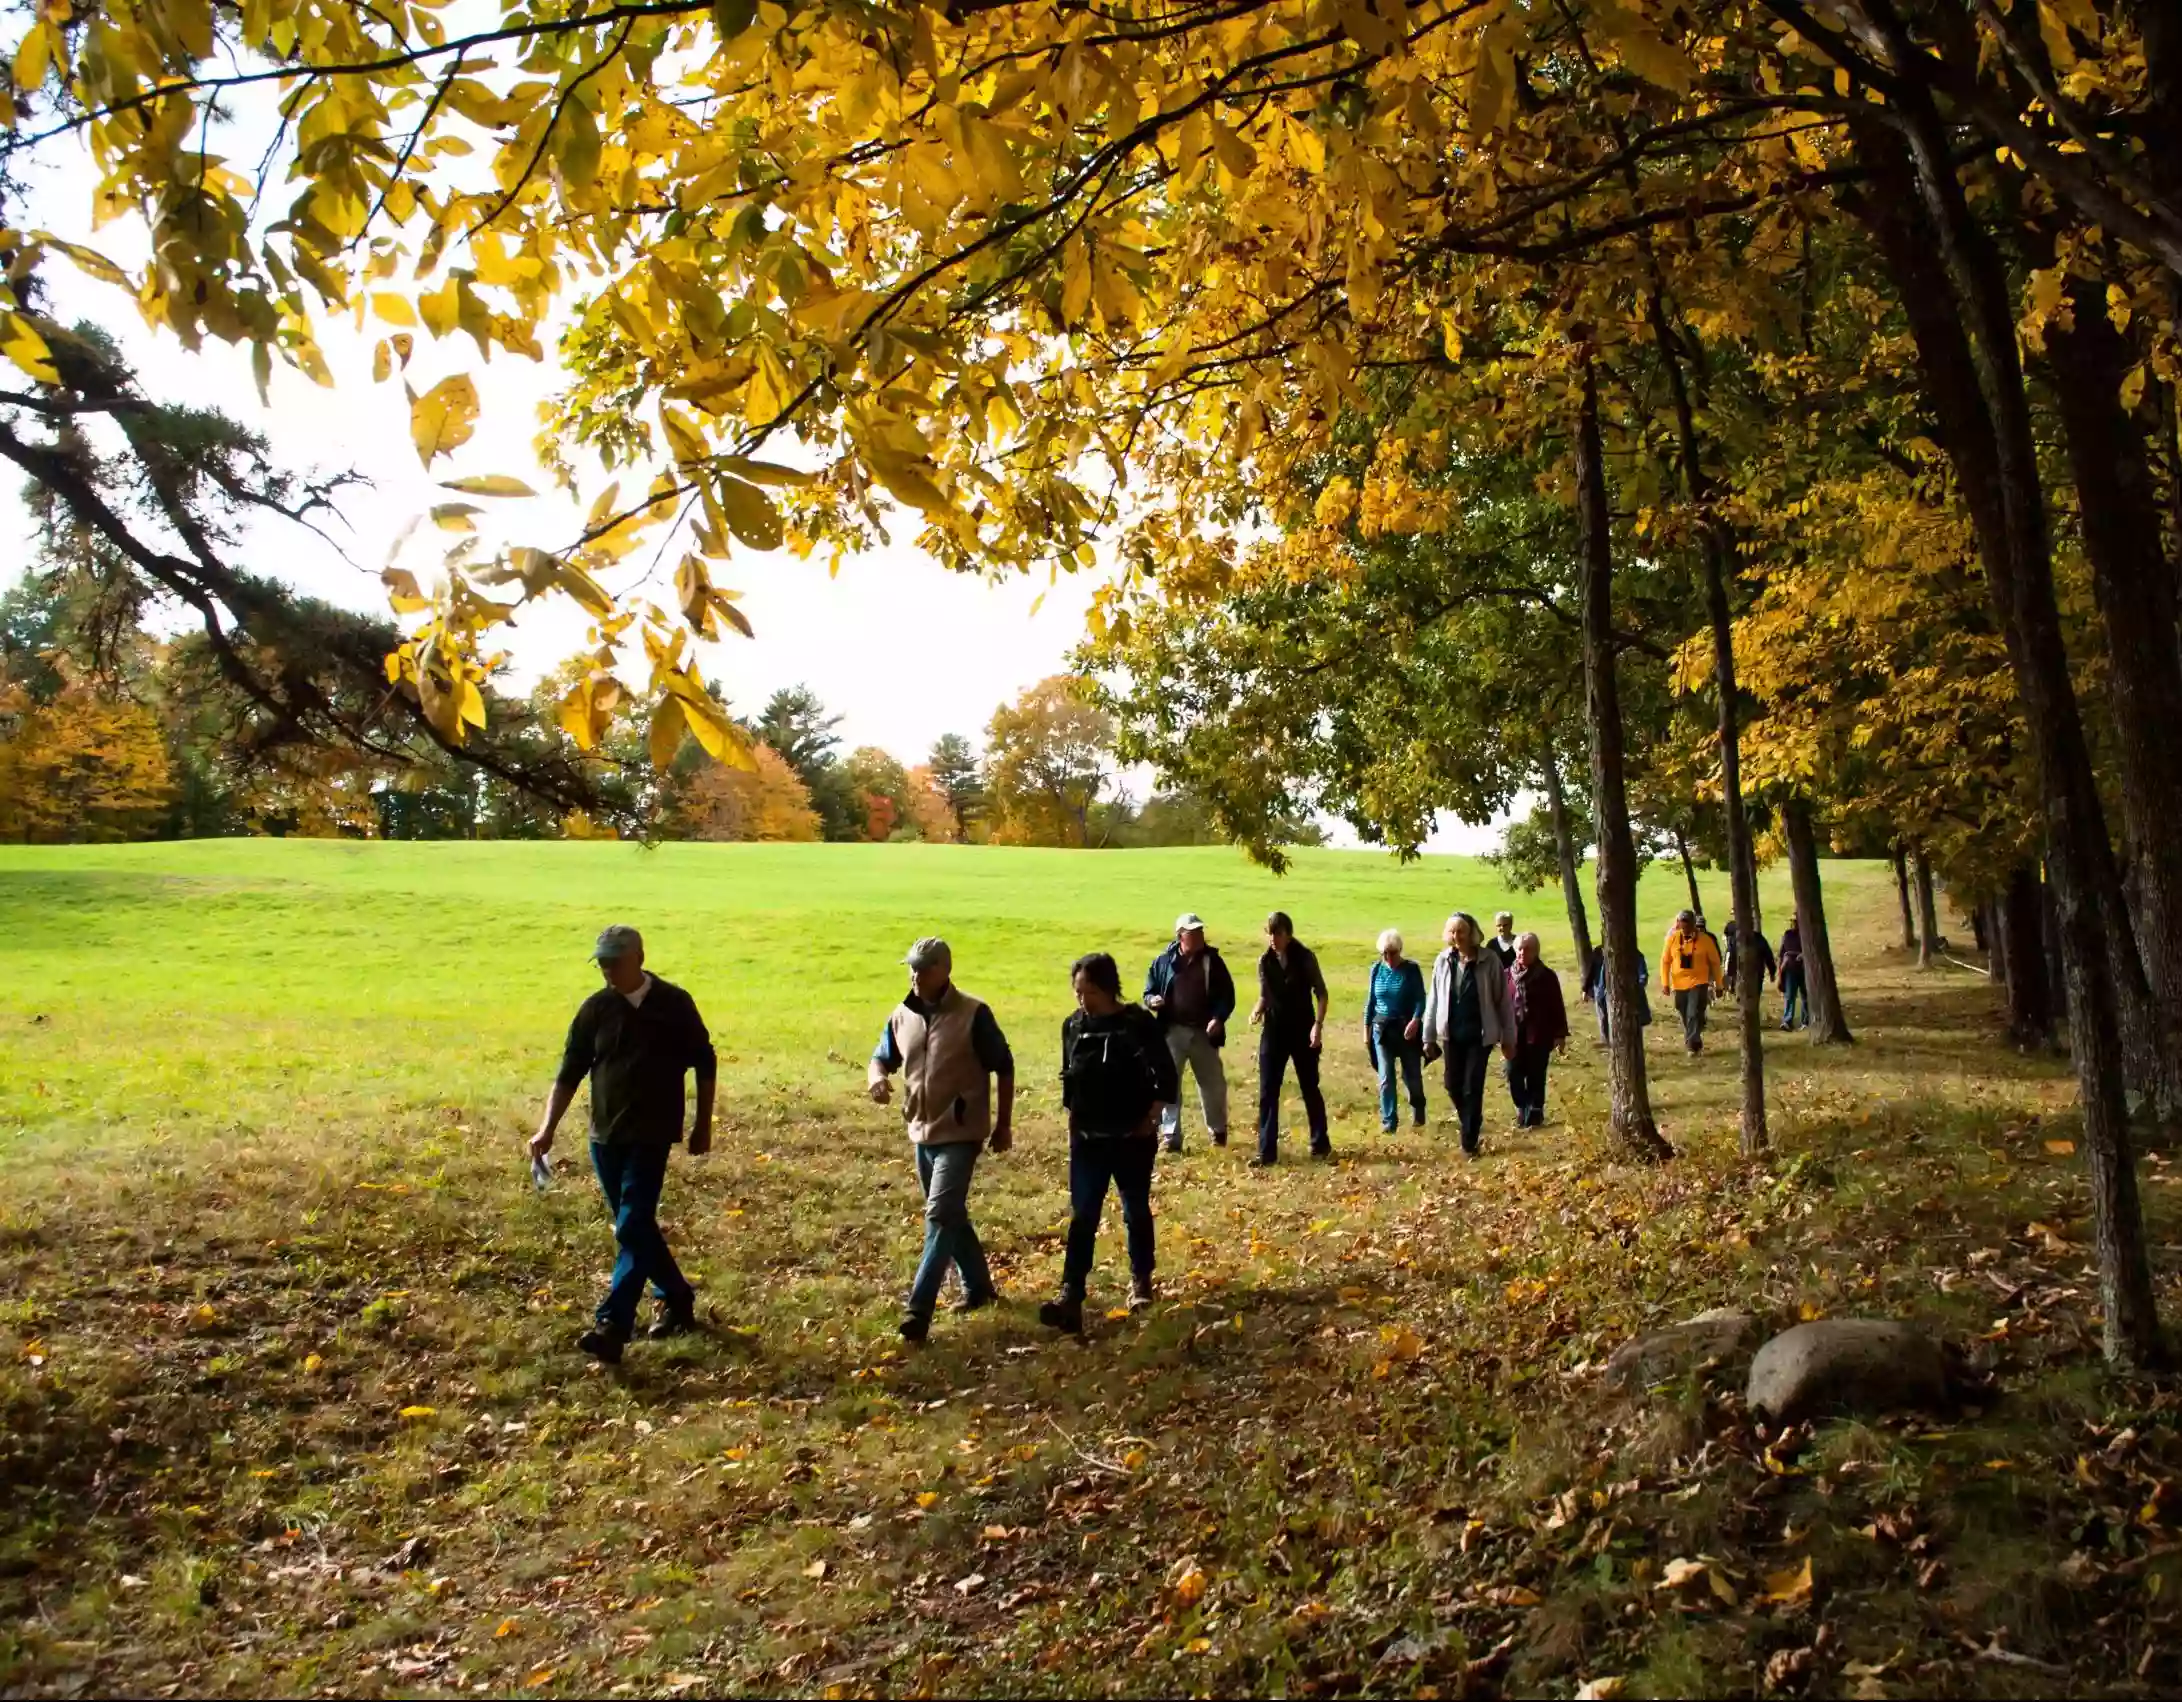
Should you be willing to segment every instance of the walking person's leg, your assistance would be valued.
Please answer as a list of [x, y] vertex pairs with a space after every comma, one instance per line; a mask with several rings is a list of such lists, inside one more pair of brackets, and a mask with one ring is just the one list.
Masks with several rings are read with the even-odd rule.
[[1206, 1034], [1199, 1032], [1190, 1037], [1189, 1058], [1209, 1136], [1215, 1146], [1223, 1146], [1227, 1143], [1229, 1126], [1228, 1087], [1224, 1067], [1223, 1050]]
[[592, 1141], [591, 1150], [595, 1170], [616, 1236], [617, 1256], [604, 1297], [595, 1310], [594, 1319], [599, 1330], [624, 1342], [631, 1332], [645, 1276], [632, 1250], [621, 1240], [620, 1229], [626, 1149]]
[[[1193, 1059], [1195, 1038], [1188, 1029], [1178, 1024], [1170, 1024], [1165, 1028], [1164, 1037], [1179, 1080], [1185, 1061]], [[1181, 1099], [1178, 1091], [1175, 1102], [1162, 1111], [1160, 1126], [1161, 1144], [1168, 1153], [1182, 1151]]]
[[1155, 1238], [1150, 1197], [1154, 1173], [1154, 1154], [1149, 1143], [1136, 1140], [1113, 1142], [1115, 1149], [1109, 1165], [1121, 1197], [1132, 1282], [1131, 1305], [1149, 1304], [1153, 1297], [1153, 1276], [1155, 1265]]
[[1391, 1134], [1397, 1131], [1399, 1124], [1399, 1086], [1397, 1052], [1398, 1042], [1382, 1034], [1376, 1040], [1375, 1066], [1379, 1091], [1379, 1111], [1383, 1132]]
[[1480, 1041], [1457, 1044], [1450, 1050], [1460, 1058], [1457, 1106], [1458, 1121], [1462, 1146], [1465, 1152], [1474, 1156], [1480, 1150], [1484, 1094], [1491, 1050]]
[[957, 1142], [917, 1147], [918, 1172], [925, 1186], [925, 1247], [905, 1306], [909, 1317], [929, 1322], [950, 1263], [959, 1268], [966, 1297], [989, 1297], [992, 1284], [981, 1246], [968, 1220], [967, 1196], [979, 1148], [976, 1142]]
[[1675, 990], [1673, 997], [1684, 1034], [1685, 1050], [1693, 1055], [1701, 1051], [1703, 1019], [1702, 1003], [1703, 990], [1698, 988], [1684, 988]]
[[1551, 1046], [1532, 1045], [1522, 1048], [1526, 1095], [1528, 1126], [1541, 1127], [1545, 1121], [1547, 1076], [1552, 1054]]
[[615, 1267], [615, 1281], [609, 1296], [610, 1317], [602, 1307], [601, 1325], [625, 1339], [633, 1333], [638, 1303], [647, 1281], [657, 1289], [671, 1314], [686, 1315], [694, 1311], [694, 1292], [679, 1269], [656, 1220], [670, 1149], [664, 1142], [623, 1148], [614, 1233], [621, 1251]]
[[1279, 1097], [1287, 1062], [1287, 1050], [1282, 1037], [1269, 1025], [1261, 1034], [1259, 1044], [1258, 1163], [1268, 1166], [1277, 1162], [1279, 1129]]
[[1427, 1120], [1427, 1104], [1423, 1073], [1423, 1057], [1421, 1044], [1406, 1043], [1401, 1053], [1401, 1059], [1414, 1127], [1423, 1127]]
[[1517, 1127], [1527, 1126], [1528, 1101], [1523, 1048], [1518, 1044], [1515, 1054], [1504, 1061], [1503, 1073], [1517, 1117]]
[[1061, 1287], [1063, 1298], [1081, 1301], [1086, 1291], [1087, 1279], [1093, 1262], [1098, 1229], [1113, 1172], [1112, 1153], [1121, 1142], [1110, 1140], [1087, 1140], [1079, 1135], [1070, 1139], [1069, 1174], [1071, 1210]]
[[1300, 1041], [1293, 1048], [1295, 1073], [1306, 1114], [1311, 1154], [1323, 1157], [1331, 1153], [1328, 1113], [1320, 1082], [1321, 1052]]

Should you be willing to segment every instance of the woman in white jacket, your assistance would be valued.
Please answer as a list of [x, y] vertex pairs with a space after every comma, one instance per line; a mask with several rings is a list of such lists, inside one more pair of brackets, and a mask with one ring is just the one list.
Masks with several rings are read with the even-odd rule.
[[1436, 957], [1428, 991], [1424, 1028], [1428, 1044], [1427, 1057], [1444, 1056], [1446, 1089], [1455, 1107], [1464, 1153], [1472, 1158], [1479, 1156], [1485, 1083], [1493, 1050], [1512, 1058], [1515, 1032], [1506, 973], [1494, 954], [1484, 949], [1482, 930], [1474, 917], [1459, 911], [1448, 918], [1443, 935], [1447, 946]]

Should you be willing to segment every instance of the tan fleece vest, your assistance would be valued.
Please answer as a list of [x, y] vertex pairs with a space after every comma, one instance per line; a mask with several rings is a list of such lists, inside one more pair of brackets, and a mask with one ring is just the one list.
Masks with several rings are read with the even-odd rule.
[[902, 1060], [903, 1112], [911, 1139], [917, 1144], [982, 1143], [991, 1133], [990, 1078], [975, 1052], [970, 1035], [982, 1003], [952, 987], [929, 1017], [899, 1005], [889, 1021]]

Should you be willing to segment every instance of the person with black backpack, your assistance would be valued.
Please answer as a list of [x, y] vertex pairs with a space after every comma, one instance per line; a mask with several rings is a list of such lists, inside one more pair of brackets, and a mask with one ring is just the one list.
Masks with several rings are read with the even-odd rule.
[[1069, 1117], [1071, 1213], [1060, 1294], [1040, 1307], [1041, 1324], [1080, 1334], [1087, 1281], [1109, 1186], [1120, 1190], [1132, 1277], [1129, 1305], [1132, 1311], [1153, 1303], [1154, 1240], [1150, 1196], [1161, 1111], [1179, 1097], [1179, 1074], [1160, 1021], [1139, 1005], [1122, 1003], [1118, 968], [1112, 955], [1098, 951], [1077, 959], [1070, 973], [1079, 1010], [1064, 1021], [1061, 1044], [1063, 1103]]

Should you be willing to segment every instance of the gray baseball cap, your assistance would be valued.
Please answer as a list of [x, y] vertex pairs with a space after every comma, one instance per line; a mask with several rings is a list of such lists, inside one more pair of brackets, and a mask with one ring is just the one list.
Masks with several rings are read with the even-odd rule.
[[922, 937], [913, 944], [902, 961], [914, 971], [932, 967], [951, 968], [951, 950], [946, 941], [937, 937]]
[[592, 955], [596, 962], [613, 962], [642, 951], [643, 943], [640, 932], [632, 926], [616, 924], [608, 926], [598, 935]]
[[1177, 934], [1189, 932], [1203, 932], [1206, 925], [1200, 916], [1193, 912], [1186, 912], [1176, 919], [1175, 930]]

